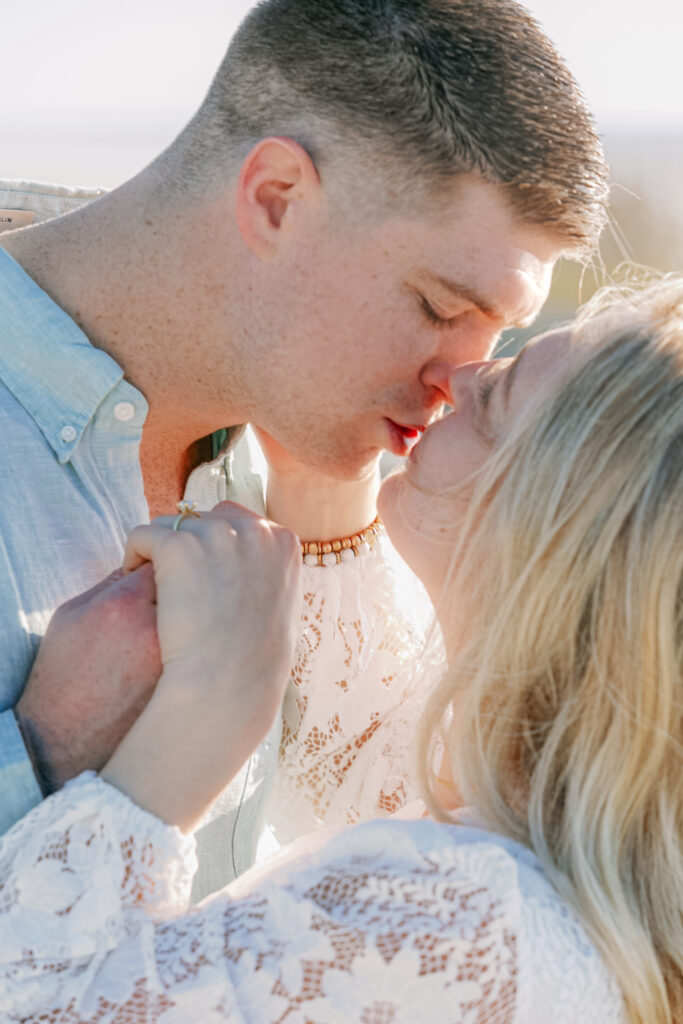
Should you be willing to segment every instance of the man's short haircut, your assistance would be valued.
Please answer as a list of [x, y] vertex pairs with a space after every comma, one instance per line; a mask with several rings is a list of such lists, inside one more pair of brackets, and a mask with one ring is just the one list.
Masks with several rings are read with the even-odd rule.
[[418, 185], [438, 194], [458, 175], [474, 173], [503, 188], [514, 212], [525, 222], [547, 226], [579, 252], [592, 249], [606, 220], [607, 170], [602, 149], [585, 102], [568, 68], [529, 12], [513, 0], [263, 0], [249, 13], [235, 35], [202, 106], [170, 151], [177, 181], [203, 188], [237, 169], [249, 148], [259, 139], [272, 134], [294, 138], [308, 150], [322, 177], [344, 153], [379, 171], [399, 200]]

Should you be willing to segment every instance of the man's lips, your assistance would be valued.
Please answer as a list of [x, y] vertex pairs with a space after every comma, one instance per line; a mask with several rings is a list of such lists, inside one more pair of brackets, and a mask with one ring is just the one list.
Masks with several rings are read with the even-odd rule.
[[389, 424], [392, 441], [390, 448], [396, 455], [406, 455], [412, 444], [419, 439], [426, 428], [424, 424], [406, 425], [387, 418], [387, 423]]
[[394, 424], [403, 432], [406, 437], [414, 438], [423, 433], [426, 427], [422, 425], [405, 425], [398, 423]]

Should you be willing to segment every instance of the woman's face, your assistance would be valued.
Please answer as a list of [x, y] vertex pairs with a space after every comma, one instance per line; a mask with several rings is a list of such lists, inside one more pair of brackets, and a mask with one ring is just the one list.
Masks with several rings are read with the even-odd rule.
[[555, 380], [566, 370], [569, 348], [569, 331], [563, 329], [548, 333], [530, 342], [516, 358], [507, 358], [464, 364], [453, 372], [451, 379], [453, 412], [427, 428], [421, 440], [413, 449], [404, 467], [386, 479], [380, 491], [379, 512], [390, 536], [400, 554], [422, 580], [434, 601], [440, 596], [474, 485], [474, 478], [489, 458], [496, 439], [502, 439], [518, 417], [540, 401]]

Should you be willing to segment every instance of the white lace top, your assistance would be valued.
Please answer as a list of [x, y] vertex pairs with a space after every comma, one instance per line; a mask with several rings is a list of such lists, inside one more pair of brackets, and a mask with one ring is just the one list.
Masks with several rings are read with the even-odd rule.
[[422, 585], [399, 556], [384, 533], [371, 550], [351, 562], [329, 567], [303, 567], [304, 596], [302, 620], [290, 682], [284, 699], [280, 765], [266, 810], [266, 818], [279, 842], [286, 843], [321, 826], [351, 824], [392, 813], [417, 797], [411, 743], [425, 698], [424, 675], [415, 671], [433, 611]]
[[374, 821], [338, 834], [323, 846], [321, 833], [298, 844], [313, 843], [318, 849], [304, 859], [295, 852], [274, 867], [248, 872], [225, 891], [186, 914], [194, 863], [194, 840], [161, 823], [89, 772], [32, 810], [0, 842], [0, 1004], [4, 1023], [155, 1024], [421, 1024], [625, 1024], [618, 990], [578, 921], [547, 883], [534, 857], [518, 845], [484, 832], [428, 822]]
[[[418, 797], [412, 761], [412, 740], [425, 698], [426, 674], [415, 671], [434, 612], [422, 583], [402, 560], [384, 532], [371, 550], [350, 561], [330, 567], [303, 566], [303, 612], [291, 676], [284, 700], [279, 765], [265, 810], [265, 820], [277, 842], [261, 844], [266, 851], [322, 827], [354, 823], [393, 813]], [[229, 455], [227, 471], [223, 459], [198, 467], [191, 475], [185, 495], [205, 509], [229, 497], [264, 515], [264, 489], [268, 470], [265, 458], [250, 427]], [[210, 822], [222, 811], [218, 805], [206, 817]], [[438, 681], [441, 665], [434, 667], [430, 680]], [[199, 851], [204, 858], [208, 852], [202, 844]]]

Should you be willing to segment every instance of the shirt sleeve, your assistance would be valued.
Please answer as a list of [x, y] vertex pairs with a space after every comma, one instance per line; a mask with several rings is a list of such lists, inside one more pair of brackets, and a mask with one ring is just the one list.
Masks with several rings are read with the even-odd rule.
[[136, 1024], [141, 1020], [163, 1024], [258, 1024], [273, 1024], [285, 1019], [296, 1024], [349, 1024], [364, 1020], [412, 1024], [417, 1020], [460, 1021], [469, 1024], [512, 1024], [515, 1004], [515, 877], [476, 849], [463, 862], [443, 827], [416, 823], [373, 822], [341, 835], [304, 857], [305, 845], [274, 867], [250, 873], [191, 912], [184, 914], [194, 862], [193, 841], [144, 812], [93, 774], [85, 774], [42, 803], [0, 841], [0, 985], [6, 1022], [67, 1019], [73, 1024]]
[[43, 799], [41, 791], [34, 774], [33, 767], [27, 753], [13, 710], [0, 711], [0, 835], [4, 833]]

